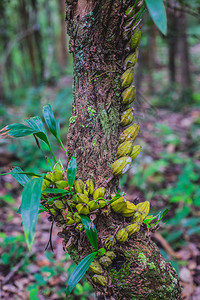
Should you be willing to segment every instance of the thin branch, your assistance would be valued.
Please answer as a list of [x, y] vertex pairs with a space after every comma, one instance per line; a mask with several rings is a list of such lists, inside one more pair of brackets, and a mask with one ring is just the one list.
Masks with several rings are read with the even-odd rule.
[[19, 33], [15, 39], [10, 41], [7, 46], [1, 59], [0, 68], [2, 72], [4, 68], [9, 55], [16, 44], [26, 37], [39, 29], [38, 24], [34, 24], [34, 25], [26, 30]]
[[1, 287], [2, 286], [9, 282], [10, 280], [21, 267], [23, 266], [27, 259], [28, 259], [36, 253], [36, 250], [35, 250], [31, 252], [30, 252], [20, 261], [19, 262], [16, 266], [15, 264], [15, 267], [9, 272], [1, 283]]
[[170, 256], [176, 258], [176, 259], [180, 259], [180, 255], [175, 252], [171, 247], [167, 241], [159, 234], [157, 233], [153, 233], [152, 236], [153, 237], [158, 241]]
[[195, 11], [191, 8], [188, 6], [186, 7], [174, 5], [165, 0], [164, 2], [167, 7], [173, 9], [173, 10], [183, 12], [191, 15], [195, 17], [199, 18], [199, 13]]

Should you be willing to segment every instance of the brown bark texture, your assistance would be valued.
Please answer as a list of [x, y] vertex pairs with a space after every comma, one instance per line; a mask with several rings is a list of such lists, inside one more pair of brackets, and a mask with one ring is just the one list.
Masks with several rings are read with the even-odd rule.
[[[88, 178], [95, 182], [95, 188], [105, 187], [107, 199], [118, 190], [118, 178], [112, 176], [110, 166], [116, 159], [116, 151], [119, 144], [119, 136], [122, 130], [120, 123], [120, 117], [125, 108], [121, 103], [121, 76], [124, 72], [124, 59], [128, 54], [125, 49], [128, 43], [122, 39], [123, 34], [124, 14], [129, 5], [133, 5], [134, 1], [109, 0], [95, 1], [80, 0], [67, 2], [67, 11], [66, 15], [67, 27], [70, 38], [70, 50], [73, 54], [74, 62], [74, 83], [72, 115], [68, 135], [68, 148], [69, 158], [74, 154], [77, 160], [77, 177], [85, 182]], [[141, 224], [141, 230], [130, 238], [124, 243], [116, 243], [112, 249], [116, 256], [109, 268], [104, 268], [103, 274], [108, 284], [102, 285], [93, 281], [91, 274], [87, 272], [87, 277], [94, 287], [97, 295], [107, 299], [181, 299], [179, 282], [175, 271], [170, 264], [165, 262], [155, 244], [149, 239], [147, 228]], [[110, 236], [114, 236], [119, 229], [127, 225], [128, 220], [106, 208], [90, 214], [90, 218], [94, 223], [97, 229], [99, 243], [99, 247], [104, 247], [105, 240]], [[87, 255], [93, 251], [87, 239], [84, 231], [80, 232], [64, 228], [59, 235], [64, 238], [64, 243], [73, 260], [77, 263]]]

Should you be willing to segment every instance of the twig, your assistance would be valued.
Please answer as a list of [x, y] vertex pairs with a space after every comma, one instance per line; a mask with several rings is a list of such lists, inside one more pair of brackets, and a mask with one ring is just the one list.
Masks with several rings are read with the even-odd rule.
[[50, 245], [51, 251], [54, 252], [53, 250], [52, 239], [52, 229], [53, 231], [54, 220], [53, 220], [51, 225], [50, 232], [49, 240], [45, 248], [45, 252], [47, 250], [49, 245]]
[[24, 265], [25, 261], [35, 254], [36, 250], [35, 250], [31, 252], [30, 252], [27, 254], [26, 255], [16, 266], [15, 264], [15, 267], [9, 272], [1, 283], [1, 287], [10, 281], [10, 280], [19, 269]]
[[154, 233], [153, 235], [152, 233], [152, 237], [153, 237], [158, 241], [170, 256], [176, 258], [176, 259], [180, 259], [180, 255], [175, 252], [171, 247], [167, 241], [159, 234], [158, 233]]
[[193, 9], [188, 6], [188, 8], [180, 6], [174, 5], [165, 0], [164, 2], [166, 6], [176, 11], [178, 11], [186, 13], [199, 18], [199, 13], [194, 11]]
[[33, 26], [24, 31], [20, 32], [16, 38], [16, 39], [10, 41], [7, 46], [4, 52], [4, 54], [1, 59], [0, 66], [1, 71], [3, 71], [4, 68], [9, 55], [16, 44], [27, 36], [31, 34], [39, 29], [38, 24], [34, 24]]
[[114, 175], [112, 173], [111, 176], [104, 182], [106, 182], [106, 186], [114, 177]]

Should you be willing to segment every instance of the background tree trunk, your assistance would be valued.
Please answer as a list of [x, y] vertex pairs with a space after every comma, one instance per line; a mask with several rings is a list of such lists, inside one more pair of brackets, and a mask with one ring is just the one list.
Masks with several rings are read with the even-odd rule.
[[179, 52], [180, 72], [180, 78], [181, 94], [183, 98], [184, 96], [186, 101], [189, 99], [187, 99], [190, 93], [191, 96], [192, 85], [191, 87], [191, 75], [190, 70], [189, 47], [187, 39], [187, 29], [186, 25], [187, 21], [185, 12], [179, 12], [178, 22], [179, 38], [179, 48], [178, 52]]
[[168, 49], [169, 61], [168, 65], [169, 73], [169, 79], [172, 84], [174, 84], [176, 81], [176, 56], [178, 48], [177, 43], [178, 45], [178, 30], [177, 17], [176, 13], [173, 9], [169, 8], [168, 9]]
[[61, 24], [60, 28], [61, 28], [59, 36], [58, 45], [58, 59], [60, 66], [60, 67], [63, 71], [67, 65], [67, 52], [66, 47], [67, 41], [66, 36], [66, 32], [65, 17], [64, 19], [65, 13], [65, 0], [60, 0], [59, 2], [58, 0], [58, 5], [60, 17], [60, 24]]
[[[28, 52], [31, 68], [32, 73], [31, 75], [33, 84], [36, 85], [37, 83], [37, 77], [36, 64], [36, 60], [34, 47], [32, 37], [33, 36], [27, 35], [25, 38], [26, 45]], [[25, 0], [20, 0], [19, 5], [19, 13], [21, 16], [21, 25], [22, 31], [25, 31], [29, 26], [29, 13], [27, 5]]]
[[42, 50], [42, 39], [39, 25], [38, 18], [38, 5], [37, 0], [31, 0], [31, 4], [33, 11], [32, 22], [37, 25], [37, 30], [34, 31], [34, 35], [35, 43], [37, 51], [37, 58], [39, 69], [39, 75], [40, 81], [38, 79], [38, 82], [40, 82], [43, 80], [44, 76], [44, 62]]
[[[75, 2], [67, 2], [67, 26], [70, 37], [70, 50], [73, 54], [74, 62], [74, 81], [73, 104], [71, 122], [68, 134], [68, 150], [70, 158], [74, 153], [77, 159], [78, 171], [77, 177], [83, 180], [93, 179], [96, 188], [104, 186], [106, 190], [106, 198], [118, 190], [118, 179], [111, 176], [110, 166], [116, 159], [116, 151], [119, 144], [118, 138], [121, 130], [119, 125], [121, 113], [124, 109], [121, 103], [121, 76], [124, 71], [123, 65], [126, 55], [124, 42], [122, 38], [124, 13], [129, 5], [133, 5], [133, 1], [128, 1], [124, 4], [120, 1], [104, 0], [100, 2], [94, 1], [79, 0]], [[123, 244], [116, 244], [112, 249], [117, 256], [110, 267], [105, 272], [107, 286], [95, 285], [88, 273], [87, 277], [94, 287], [96, 292], [108, 299], [180, 299], [180, 288], [177, 276], [170, 264], [165, 262], [155, 244], [151, 242], [144, 226], [141, 226], [140, 232]], [[111, 235], [115, 235], [119, 228], [125, 224], [124, 217], [102, 210], [98, 215], [94, 214], [91, 215], [97, 229], [99, 241], [99, 247], [103, 247], [105, 239]], [[63, 230], [62, 234], [68, 251], [76, 263], [92, 251], [91, 247], [85, 236], [85, 232], [79, 233], [74, 230]]]

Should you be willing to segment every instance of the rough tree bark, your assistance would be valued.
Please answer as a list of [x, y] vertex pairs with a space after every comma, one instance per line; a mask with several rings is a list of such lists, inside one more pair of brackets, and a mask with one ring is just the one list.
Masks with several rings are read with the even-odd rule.
[[[73, 54], [74, 62], [74, 84], [72, 116], [68, 136], [68, 149], [69, 157], [75, 154], [78, 166], [77, 177], [83, 180], [93, 179], [96, 188], [105, 186], [107, 198], [118, 190], [118, 179], [111, 174], [110, 166], [116, 159], [116, 151], [119, 144], [118, 140], [121, 129], [119, 124], [121, 115], [124, 108], [121, 103], [121, 76], [124, 71], [123, 66], [126, 55], [124, 42], [122, 38], [123, 31], [124, 13], [129, 6], [134, 4], [134, 1], [105, 0], [99, 1], [78, 0], [67, 2], [67, 11], [66, 16], [68, 32], [70, 36], [70, 50]], [[181, 299], [179, 282], [175, 271], [169, 263], [165, 262], [156, 245], [149, 239], [147, 230], [142, 225], [140, 232], [135, 235], [123, 244], [115, 244], [113, 250], [117, 256], [105, 274], [108, 284], [104, 287], [93, 282], [88, 273], [87, 277], [95, 289], [96, 293], [106, 299]], [[115, 234], [119, 228], [125, 224], [125, 218], [112, 212], [108, 214], [106, 210], [101, 210], [100, 214], [91, 214], [90, 216], [94, 222], [98, 232], [99, 246], [103, 247], [105, 239], [109, 236]], [[77, 263], [84, 257], [92, 251], [91, 247], [84, 233], [73, 230], [63, 230], [60, 236], [64, 237], [64, 243], [73, 260]]]

